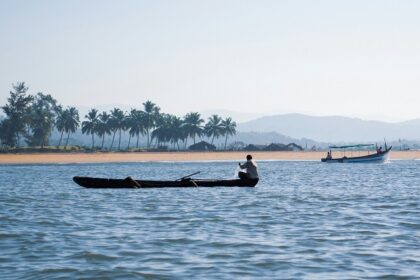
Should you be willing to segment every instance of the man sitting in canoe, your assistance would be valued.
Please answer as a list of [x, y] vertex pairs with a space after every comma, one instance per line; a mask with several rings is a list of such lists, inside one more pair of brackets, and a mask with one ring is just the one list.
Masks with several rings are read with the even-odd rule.
[[251, 155], [247, 155], [246, 157], [247, 161], [243, 164], [239, 163], [239, 167], [242, 169], [246, 169], [246, 172], [244, 172], [240, 171], [238, 174], [239, 178], [242, 179], [258, 179], [259, 177], [257, 168], [257, 164], [252, 160], [252, 156]]

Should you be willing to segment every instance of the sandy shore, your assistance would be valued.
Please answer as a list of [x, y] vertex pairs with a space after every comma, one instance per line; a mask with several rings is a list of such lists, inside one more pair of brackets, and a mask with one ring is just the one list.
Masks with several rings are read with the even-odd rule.
[[[38, 163], [42, 164], [57, 163], [91, 163], [124, 162], [141, 162], [178, 161], [199, 161], [228, 160], [243, 161], [248, 152], [151, 152], [129, 153], [119, 153], [81, 153], [59, 154], [0, 154], [0, 164], [34, 164]], [[319, 160], [325, 156], [325, 152], [251, 152], [255, 160]], [[420, 151], [392, 151], [390, 156], [391, 160], [401, 160], [420, 159]], [[359, 152], [353, 152], [353, 155], [357, 155]], [[337, 152], [336, 156], [340, 155]]]

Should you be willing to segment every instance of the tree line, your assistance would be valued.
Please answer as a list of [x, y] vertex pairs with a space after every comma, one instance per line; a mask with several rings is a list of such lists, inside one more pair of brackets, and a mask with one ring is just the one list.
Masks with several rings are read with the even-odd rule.
[[[162, 112], [158, 106], [151, 101], [147, 101], [142, 104], [142, 109], [131, 109], [128, 113], [116, 108], [108, 112], [101, 112], [93, 108], [86, 114], [85, 119], [81, 122], [78, 109], [71, 106], [64, 108], [51, 95], [40, 92], [35, 95], [27, 94], [28, 88], [23, 81], [13, 85], [6, 105], [1, 107], [6, 117], [0, 121], [0, 140], [3, 146], [18, 147], [23, 140], [29, 146], [48, 146], [51, 135], [55, 128], [60, 134], [58, 146], [64, 145], [65, 150], [68, 145], [70, 135], [76, 132], [80, 126], [82, 133], [91, 136], [91, 149], [111, 150], [116, 149], [121, 150], [121, 137], [123, 132], [128, 132], [129, 139], [127, 149], [132, 146], [139, 149], [139, 140], [141, 135], [147, 138], [147, 149], [171, 145], [177, 149], [187, 149], [189, 140], [196, 144], [196, 138], [208, 137], [213, 145], [215, 139], [224, 137], [224, 148], [226, 149], [229, 136], [236, 135], [236, 122], [229, 117], [224, 119], [216, 114], [208, 118], [206, 123], [198, 112], [191, 112], [182, 117]], [[104, 146], [106, 137], [111, 137], [111, 143], [109, 147]], [[100, 140], [100, 146], [96, 146], [94, 142]]]

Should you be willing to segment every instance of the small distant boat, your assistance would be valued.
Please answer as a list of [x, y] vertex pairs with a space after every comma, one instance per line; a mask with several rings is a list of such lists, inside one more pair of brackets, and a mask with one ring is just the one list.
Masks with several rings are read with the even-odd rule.
[[349, 148], [359, 148], [371, 146], [375, 146], [375, 144], [359, 144], [355, 145], [337, 146], [330, 146], [329, 149], [342, 149], [345, 156], [338, 158], [333, 158], [330, 150], [327, 157], [321, 159], [322, 162], [333, 163], [358, 163], [377, 162], [379, 163], [387, 161], [389, 159], [389, 155], [392, 148], [392, 146], [388, 147], [385, 142], [385, 150], [377, 149], [375, 153], [370, 154], [361, 156], [354, 156], [347, 157], [345, 154], [345, 150]]
[[93, 177], [79, 177], [77, 176], [72, 179], [79, 185], [86, 188], [178, 188], [201, 187], [254, 187], [258, 183], [258, 179], [224, 179], [219, 180], [201, 179], [193, 179], [188, 177], [184, 177], [178, 180], [168, 181], [146, 180], [135, 180], [130, 177], [123, 179], [91, 178]]

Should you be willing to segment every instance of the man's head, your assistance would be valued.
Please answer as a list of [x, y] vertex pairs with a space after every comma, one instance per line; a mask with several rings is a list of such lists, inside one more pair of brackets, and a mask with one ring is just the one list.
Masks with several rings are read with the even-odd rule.
[[252, 160], [252, 156], [251, 155], [247, 155], [246, 158], [248, 160]]

